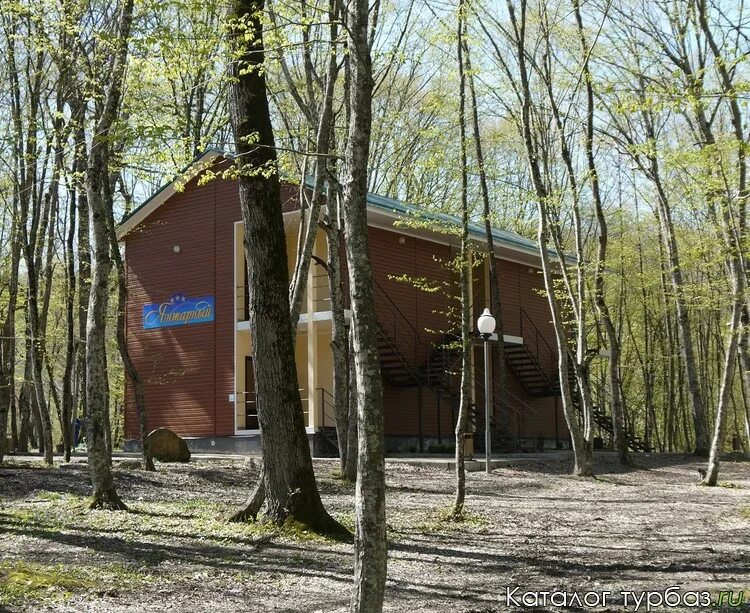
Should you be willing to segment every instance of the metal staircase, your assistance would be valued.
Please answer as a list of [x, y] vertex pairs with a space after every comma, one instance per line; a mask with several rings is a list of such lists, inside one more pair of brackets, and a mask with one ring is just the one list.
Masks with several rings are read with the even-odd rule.
[[336, 419], [333, 395], [326, 389], [321, 387], [316, 389], [316, 392], [320, 392], [320, 403], [323, 416], [323, 420], [324, 424], [321, 428], [321, 432], [322, 438], [330, 449], [338, 455], [339, 448], [337, 432], [335, 426], [326, 425], [327, 423], [336, 424]]
[[[593, 422], [598, 428], [600, 432], [604, 431], [613, 439], [614, 431], [611, 415], [606, 412], [603, 407], [593, 405], [591, 417]], [[570, 364], [568, 374], [574, 407], [575, 407], [581, 421], [583, 420], [582, 411], [581, 395], [575, 375], [573, 364]], [[636, 452], [642, 452], [649, 451], [648, 445], [640, 438], [633, 433], [625, 424], [624, 429], [626, 444], [630, 450]]]
[[[610, 437], [613, 437], [614, 431], [611, 416], [605, 412], [600, 406], [594, 406], [592, 412], [592, 418], [595, 424], [602, 430], [608, 433]], [[637, 452], [646, 452], [650, 450], [644, 441], [633, 433], [629, 428], [625, 427], [625, 437], [628, 448], [632, 451]]]
[[377, 342], [377, 348], [381, 368], [381, 372], [385, 380], [393, 387], [408, 387], [414, 385], [414, 381], [418, 381], [418, 374], [411, 366], [407, 357], [400, 349], [398, 345], [391, 335], [388, 330], [379, 323], [378, 327]]
[[520, 331], [521, 343], [505, 343], [505, 358], [512, 371], [518, 379], [526, 392], [531, 396], [542, 397], [560, 395], [560, 388], [556, 353], [544, 337], [523, 308], [520, 309]]
[[[460, 387], [461, 355], [459, 339], [456, 334], [446, 334], [430, 345], [421, 342], [417, 331], [381, 286], [374, 282], [374, 294], [378, 316], [378, 351], [383, 378], [391, 387], [409, 387], [422, 386], [435, 394], [452, 409], [455, 421], [460, 401]], [[534, 397], [549, 397], [561, 395], [557, 353], [541, 333], [525, 310], [520, 308], [520, 343], [505, 342], [505, 360], [527, 394]], [[493, 449], [500, 451], [519, 451], [526, 441], [523, 421], [525, 416], [535, 413], [534, 409], [506, 389], [502, 396], [493, 390], [491, 401], [492, 410], [491, 431]], [[476, 405], [471, 406], [470, 418], [474, 426], [476, 449], [484, 449], [483, 371], [475, 363], [473, 385], [479, 392]], [[598, 428], [612, 436], [613, 432], [611, 418], [600, 406], [593, 406], [592, 419]], [[648, 451], [646, 443], [626, 428], [625, 434], [628, 447], [634, 451]], [[571, 365], [569, 377], [574, 404], [580, 415], [581, 405], [575, 374]], [[427, 355], [426, 360], [420, 361], [421, 355]]]
[[[457, 418], [460, 403], [461, 353], [459, 338], [454, 334], [446, 334], [431, 344], [424, 343], [416, 330], [383, 288], [375, 281], [374, 294], [378, 323], [378, 351], [383, 379], [392, 387], [422, 387], [432, 393], [452, 411], [454, 425]], [[494, 442], [498, 449], [515, 448], [523, 437], [523, 414], [536, 412], [520, 399], [506, 390], [502, 398], [494, 390], [492, 400], [493, 416], [492, 427]], [[470, 408], [470, 416], [475, 432], [484, 430], [484, 413], [472, 404]], [[472, 384], [476, 390], [482, 388], [484, 372], [475, 365]], [[485, 400], [477, 398], [477, 402], [483, 407]], [[516, 364], [521, 368], [519, 360], [513, 355]], [[534, 341], [540, 344], [544, 339]], [[485, 444], [482, 437], [481, 448]]]

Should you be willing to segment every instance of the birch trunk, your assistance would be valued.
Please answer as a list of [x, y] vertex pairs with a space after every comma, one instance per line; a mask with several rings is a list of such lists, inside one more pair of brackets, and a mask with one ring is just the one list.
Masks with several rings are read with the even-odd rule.
[[[460, 291], [461, 364], [460, 400], [458, 416], [455, 433], [455, 456], [456, 488], [452, 514], [457, 518], [462, 516], [465, 502], [465, 450], [469, 415], [471, 408], [471, 300], [470, 282], [471, 268], [468, 234], [468, 177], [465, 114], [465, 98], [466, 80], [463, 54], [466, 18], [464, 1], [460, 0], [458, 10], [457, 48], [459, 75], [459, 109], [461, 184], [461, 242], [459, 259]], [[490, 463], [490, 458], [486, 455], [486, 461]]]
[[345, 10], [347, 35], [349, 83], [347, 106], [350, 120], [346, 144], [343, 198], [343, 217], [351, 299], [352, 320], [351, 327], [356, 384], [352, 392], [356, 398], [359, 445], [355, 494], [355, 545], [354, 588], [351, 601], [351, 612], [379, 613], [383, 608], [387, 561], [387, 544], [386, 540], [383, 405], [382, 382], [377, 345], [377, 323], [373, 297], [373, 278], [369, 250], [366, 200], [367, 196], [368, 164], [372, 124], [372, 103], [373, 81], [370, 43], [368, 39], [369, 4], [367, 0], [347, 0]]
[[[563, 409], [567, 425], [570, 432], [574, 456], [574, 466], [573, 473], [577, 476], [591, 476], [593, 472], [593, 451], [590, 439], [581, 431], [573, 402], [568, 375], [568, 346], [567, 337], [555, 290], [553, 273], [548, 250], [550, 230], [547, 210], [550, 195], [539, 166], [540, 161], [532, 126], [532, 99], [526, 60], [527, 49], [525, 44], [526, 28], [526, 5], [522, 2], [520, 18], [516, 14], [512, 0], [506, 0], [514, 35], [515, 52], [519, 68], [521, 111], [520, 129], [537, 203], [538, 217], [538, 240], [546, 291], [555, 332], [558, 355], [558, 363]], [[578, 371], [576, 375], [581, 380]]]
[[496, 321], [496, 333], [498, 341], [496, 345], [497, 362], [498, 366], [497, 371], [492, 373], [501, 399], [501, 411], [505, 398], [505, 353], [503, 316], [501, 300], [501, 293], [495, 256], [490, 207], [490, 199], [485, 167], [479, 120], [477, 99], [468, 43], [464, 38], [463, 42], [466, 68], [471, 103], [473, 135], [479, 174], [486, 242], [486, 254], [489, 277], [490, 299], [490, 309]]
[[596, 309], [605, 331], [610, 350], [609, 375], [611, 398], [611, 414], [614, 444], [620, 463], [626, 466], [629, 462], [621, 390], [620, 361], [620, 345], [615, 326], [605, 299], [605, 273], [608, 238], [608, 228], [602, 201], [598, 176], [594, 154], [594, 103], [593, 80], [589, 64], [591, 50], [587, 43], [580, 8], [580, 0], [573, 0], [573, 5], [580, 43], [587, 104], [584, 144], [599, 233], [597, 254], [595, 266], [595, 279], [594, 300]]
[[133, 0], [125, 0], [119, 13], [116, 28], [116, 45], [102, 103], [86, 164], [86, 197], [92, 234], [92, 275], [87, 318], [85, 360], [86, 380], [86, 418], [88, 459], [93, 488], [91, 508], [126, 509], [115, 488], [111, 467], [111, 456], [109, 418], [109, 390], [106, 343], [107, 339], [106, 322], [109, 297], [109, 281], [112, 268], [110, 231], [111, 201], [108, 196], [109, 176], [108, 161], [109, 135], [119, 113], [133, 12]]

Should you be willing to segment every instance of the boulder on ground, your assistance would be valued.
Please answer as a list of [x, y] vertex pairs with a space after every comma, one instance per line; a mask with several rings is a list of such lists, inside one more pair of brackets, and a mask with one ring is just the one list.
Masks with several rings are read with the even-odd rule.
[[164, 462], [188, 462], [191, 456], [186, 441], [171, 430], [167, 428], [159, 428], [148, 434], [147, 439], [152, 458]]

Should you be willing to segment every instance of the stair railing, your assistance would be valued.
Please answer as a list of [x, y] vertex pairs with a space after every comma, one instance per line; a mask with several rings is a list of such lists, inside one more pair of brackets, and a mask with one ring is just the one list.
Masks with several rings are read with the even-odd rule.
[[[315, 391], [319, 393], [321, 410], [323, 418], [322, 427], [335, 427], [336, 425], [335, 407], [333, 394], [323, 387], [318, 387]], [[331, 423], [326, 423], [328, 419]]]
[[[525, 437], [525, 418], [529, 415], [536, 415], [537, 411], [532, 407], [510, 391], [507, 386], [501, 391], [491, 388], [490, 399], [493, 410], [493, 416], [496, 420], [500, 428], [509, 423], [513, 417], [517, 418], [520, 426], [520, 431], [516, 433], [519, 437]], [[480, 413], [482, 426], [484, 421], [484, 368], [474, 364], [474, 383], [478, 393], [478, 398], [477, 402], [480, 406]]]
[[388, 293], [377, 281], [373, 278], [373, 296], [378, 322], [383, 332], [393, 344], [396, 351], [406, 358], [406, 367], [415, 376], [421, 342], [418, 331], [393, 300]]
[[240, 322], [249, 321], [249, 287], [246, 285], [240, 285], [236, 287], [236, 321]]
[[460, 381], [454, 386], [451, 380], [456, 375], [456, 371], [460, 369], [460, 364], [462, 356], [460, 350], [454, 349], [451, 345], [460, 341], [455, 334], [447, 333], [437, 342], [428, 346], [425, 377], [428, 388], [433, 388], [438, 385], [447, 391], [456, 389], [460, 388]]
[[[491, 390], [493, 399], [496, 399], [500, 402], [512, 401], [507, 407], [519, 415], [523, 413], [536, 415], [537, 411], [532, 407], [504, 386], [502, 394], [506, 396], [507, 400], [502, 398], [501, 393], [493, 388]], [[484, 385], [484, 369], [475, 363], [474, 368], [474, 379], [478, 389], [483, 395]]]
[[537, 361], [541, 374], [545, 379], [548, 386], [552, 387], [559, 378], [557, 366], [557, 352], [551, 347], [549, 343], [539, 330], [523, 307], [520, 307], [520, 332], [524, 343], [530, 351], [532, 351]]

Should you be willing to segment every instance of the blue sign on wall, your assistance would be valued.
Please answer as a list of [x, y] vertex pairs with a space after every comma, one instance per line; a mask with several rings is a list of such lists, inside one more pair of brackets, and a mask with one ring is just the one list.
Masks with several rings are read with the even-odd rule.
[[215, 309], [214, 296], [207, 296], [192, 298], [176, 292], [167, 302], [143, 305], [143, 326], [145, 330], [176, 326], [181, 326], [214, 321], [214, 315]]

